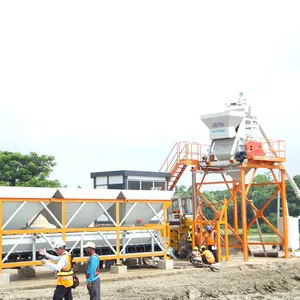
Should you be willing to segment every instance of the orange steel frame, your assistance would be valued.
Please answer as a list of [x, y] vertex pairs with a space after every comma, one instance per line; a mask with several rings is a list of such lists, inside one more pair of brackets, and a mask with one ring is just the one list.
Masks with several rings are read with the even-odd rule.
[[[193, 142], [179, 142], [175, 144], [160, 170], [172, 173], [169, 182], [168, 189], [173, 190], [187, 166], [190, 166], [193, 174], [193, 195], [194, 203], [197, 202], [197, 209], [193, 204], [193, 212], [194, 216], [192, 234], [193, 232], [193, 247], [195, 242], [195, 229], [198, 224], [202, 229], [207, 223], [218, 229], [221, 225], [225, 225], [225, 232], [229, 229], [241, 245], [230, 245], [226, 239], [227, 233], [223, 239], [218, 231], [219, 244], [225, 247], [225, 257], [228, 261], [228, 252], [226, 248], [234, 247], [242, 248], [244, 253], [244, 260], [248, 261], [248, 246], [253, 244], [274, 245], [279, 245], [284, 247], [284, 257], [288, 259], [288, 249], [287, 206], [285, 180], [285, 167], [280, 164], [286, 160], [286, 151], [285, 142], [281, 140], [276, 140], [252, 138], [248, 138], [247, 163], [242, 163], [239, 167], [235, 166], [239, 172], [239, 179], [235, 180], [227, 181], [224, 170], [220, 167], [214, 166], [214, 154], [204, 160], [209, 145], [204, 145]], [[213, 185], [215, 184], [225, 184], [230, 194], [229, 198], [226, 202], [226, 210], [228, 205], [233, 205], [233, 227], [223, 218], [225, 205], [221, 203], [213, 203], [201, 192], [201, 188], [206, 185]], [[261, 219], [266, 223], [279, 238], [280, 242], [248, 242], [248, 230], [257, 219]], [[278, 192], [281, 197], [281, 202], [283, 222], [283, 235], [273, 226], [263, 214], [265, 209], [274, 199]], [[247, 196], [251, 186], [261, 186], [264, 185], [273, 185], [277, 186], [277, 190], [267, 199], [262, 207], [258, 208], [249, 200]], [[264, 170], [270, 171], [274, 179], [274, 182], [257, 183], [253, 183], [254, 177], [258, 170]], [[209, 173], [220, 174], [223, 180], [216, 182], [209, 182], [207, 179]], [[204, 205], [208, 207], [214, 212], [214, 217], [211, 221], [203, 212]], [[254, 217], [249, 223], [247, 217], [247, 207], [250, 206], [256, 212]], [[274, 172], [275, 169], [280, 170], [282, 181], [278, 180]], [[247, 182], [245, 174], [252, 171], [251, 179]], [[242, 235], [239, 234], [239, 214], [241, 218]], [[201, 177], [200, 181], [196, 181], [196, 174], [200, 173]], [[241, 200], [241, 207], [239, 212], [238, 205], [238, 196]], [[201, 231], [201, 243], [204, 242], [205, 236]], [[257, 149], [257, 144], [261, 144], [261, 148]]]
[[[202, 228], [207, 224], [211, 225], [213, 228], [218, 229], [220, 224], [224, 224], [223, 215], [225, 205], [220, 208], [220, 203], [213, 203], [201, 192], [201, 188], [205, 185], [212, 184], [225, 184], [230, 194], [229, 198], [226, 202], [226, 209], [229, 204], [233, 203], [233, 227], [227, 223], [227, 227], [241, 244], [244, 256], [244, 261], [248, 261], [248, 245], [279, 245], [284, 247], [284, 257], [288, 259], [288, 239], [287, 216], [286, 185], [285, 187], [285, 168], [281, 165], [277, 166], [272, 164], [258, 162], [258, 163], [253, 162], [251, 163], [244, 163], [239, 167], [240, 171], [240, 180], [227, 181], [221, 168], [217, 169], [208, 167], [202, 168], [192, 168], [192, 172], [201, 171], [202, 179], [198, 182], [194, 182], [196, 190], [196, 195], [199, 202], [196, 217], [194, 224], [199, 224]], [[253, 225], [257, 218], [263, 220], [281, 240], [280, 242], [248, 242], [248, 230]], [[277, 229], [272, 225], [264, 215], [264, 211], [279, 192], [281, 197], [281, 201], [283, 224], [283, 235], [279, 233]], [[265, 186], [268, 185], [274, 185], [278, 187], [273, 194], [267, 199], [262, 207], [258, 208], [248, 199], [247, 194], [252, 186]], [[253, 183], [254, 177], [257, 171], [262, 169], [268, 170], [273, 175], [274, 182]], [[208, 172], [218, 172], [221, 174], [223, 181], [213, 182], [207, 182]], [[214, 218], [210, 221], [203, 212], [203, 206], [209, 207], [214, 213]], [[247, 215], [247, 208], [248, 204], [256, 213], [250, 222], [248, 222]], [[228, 245], [228, 239], [227, 241], [220, 237], [219, 231], [217, 236], [222, 240], [226, 247], [240, 247], [236, 245]], [[238, 231], [239, 227], [238, 220], [239, 213], [241, 216], [242, 237]], [[276, 176], [274, 170], [279, 169], [283, 180], [279, 181]], [[251, 177], [247, 184], [245, 179], [246, 169], [249, 170]], [[238, 210], [238, 195], [240, 196], [241, 204], [240, 213]], [[204, 242], [205, 236], [202, 232], [201, 242]]]
[[[111, 231], [116, 233], [116, 255], [98, 256], [102, 260], [115, 260], [119, 264], [121, 259], [146, 257], [151, 256], [160, 256], [168, 260], [167, 253], [168, 236], [167, 211], [168, 208], [171, 204], [171, 200], [135, 200], [125, 199], [127, 200], [119, 199], [115, 200], [109, 199], [61, 199], [57, 198], [45, 199], [33, 198], [35, 199], [10, 198], [0, 198], [0, 259], [1, 257], [0, 266], [0, 274], [4, 268], [13, 268], [42, 265], [41, 261], [29, 261], [13, 263], [2, 263], [2, 236], [7, 235], [14, 235], [25, 234], [29, 235], [34, 234], [42, 234], [61, 233], [62, 235], [62, 239], [65, 239], [68, 233], [82, 232], [80, 233], [89, 232], [103, 232]], [[3, 215], [2, 204], [5, 202], [25, 202], [23, 201], [32, 202], [59, 202], [62, 206], [62, 228], [52, 228], [34, 229], [34, 227], [29, 229], [11, 230], [2, 230], [2, 213]], [[70, 228], [66, 227], [66, 203], [71, 203], [74, 202], [105, 202], [116, 203], [116, 227], [98, 227], [76, 228]], [[129, 202], [147, 203], [163, 203], [163, 224], [146, 224], [143, 226], [120, 226], [120, 204]], [[121, 246], [120, 236], [120, 232], [125, 231], [137, 231], [146, 230], [158, 230], [162, 233], [164, 244], [162, 245], [165, 251], [159, 251], [143, 253], [120, 254], [120, 244]], [[87, 257], [74, 258], [74, 262], [82, 262], [87, 261]]]

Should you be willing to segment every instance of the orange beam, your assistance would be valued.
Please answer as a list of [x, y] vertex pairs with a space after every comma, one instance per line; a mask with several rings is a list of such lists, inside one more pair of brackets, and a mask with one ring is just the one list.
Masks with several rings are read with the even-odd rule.
[[242, 244], [243, 240], [239, 235], [237, 231], [235, 231], [228, 223], [228, 227], [238, 240], [239, 240]]
[[285, 175], [285, 171], [283, 168], [281, 171], [281, 190], [282, 208], [283, 227], [284, 237], [284, 241], [283, 239], [284, 247], [284, 257], [287, 258], [289, 257], [288, 244], [288, 228], [287, 217], [288, 213], [287, 210], [286, 191]]
[[247, 186], [245, 184], [246, 188], [245, 195], [246, 197], [248, 193], [250, 188], [255, 176], [256, 172], [257, 169], [255, 168], [252, 173], [251, 178]]
[[[237, 233], [238, 231], [238, 209], [237, 192], [237, 184], [235, 180], [233, 183], [234, 194], [233, 192], [234, 209], [233, 213], [234, 215], [234, 229]], [[228, 202], [229, 204], [229, 201]]]
[[283, 240], [284, 238], [274, 226], [263, 216], [262, 218], [264, 221], [274, 232], [276, 234]]
[[276, 242], [262, 242], [264, 243], [258, 242], [248, 242], [249, 245], [281, 245], [284, 243]]
[[270, 203], [274, 198], [278, 192], [279, 190], [280, 189], [276, 189], [276, 190], [270, 197], [267, 201], [261, 208], [261, 209], [259, 210], [264, 211]]
[[3, 236], [2, 231], [3, 221], [2, 216], [3, 212], [2, 207], [2, 202], [0, 199], [0, 256], [1, 260], [0, 265], [0, 275], [2, 272], [2, 234]]
[[215, 213], [215, 214], [219, 214], [219, 213], [215, 208], [205, 196], [204, 194], [203, 196], [203, 193], [199, 191], [200, 196], [201, 196], [208, 205]]
[[[6, 263], [2, 264], [2, 268], [5, 269], [16, 268], [28, 266], [37, 266], [42, 265], [42, 261], [22, 261], [24, 262], [10, 263]], [[164, 254], [162, 250], [161, 252], [147, 253], [138, 253], [126, 254], [120, 255], [120, 258], [133, 258], [140, 257], [159, 256], [163, 256]], [[118, 259], [116, 255], [107, 255], [98, 257], [102, 260], [114, 260]], [[79, 262], [84, 262], [88, 260], [88, 257], [85, 257], [81, 258], [74, 258], [74, 262], [78, 263]]]
[[[3, 235], [22, 234], [27, 234], [48, 233], [62, 233], [63, 229], [59, 228], [61, 229], [43, 228], [45, 229], [35, 229], [13, 230], [3, 230], [2, 233]], [[87, 228], [66, 228], [65, 232], [67, 233], [82, 232], [87, 232], [108, 231], [116, 231], [118, 227], [89, 227]], [[120, 232], [121, 231], [126, 231], [133, 230], [131, 231], [140, 230], [155, 229], [159, 229], [163, 230], [164, 226], [162, 225], [145, 225], [143, 226], [125, 226], [119, 227]]]
[[116, 235], [116, 244], [117, 260], [117, 264], [121, 263], [120, 262], [120, 203], [116, 203]]
[[[274, 182], [266, 182], [264, 183], [252, 183], [251, 186], [265, 186], [274, 185], [278, 185]], [[250, 184], [245, 184], [247, 186]]]
[[140, 203], [145, 202], [158, 203], [173, 202], [170, 200], [163, 200], [157, 199], [159, 200], [147, 199], [140, 200], [138, 199], [89, 199], [80, 198], [82, 199], [52, 198], [27, 198], [6, 198], [0, 197], [0, 200], [7, 202], [21, 202], [25, 201], [30, 202], [80, 202], [78, 203], [87, 202], [92, 202], [90, 203], [99, 202], [108, 202], [115, 203], [119, 202], [121, 203], [132, 202], [136, 202], [138, 201]]
[[231, 195], [232, 195], [232, 191], [230, 187], [229, 188], [229, 183], [233, 183], [235, 181], [227, 181], [226, 178], [223, 173], [221, 175], [224, 181], [223, 184], [224, 182], [226, 186]]
[[245, 262], [248, 261], [248, 247], [247, 226], [247, 222], [246, 203], [245, 182], [245, 168], [241, 167], [240, 170], [240, 183], [241, 201], [241, 205], [242, 225], [242, 230], [243, 236], [242, 245], [243, 249], [244, 259]]
[[[166, 226], [164, 226], [163, 232], [164, 244], [164, 249], [165, 249], [164, 253], [164, 257], [165, 261], [167, 258], [167, 237]], [[168, 205], [167, 207], [165, 203], [164, 204], [164, 211], [163, 213], [164, 225], [168, 225], [167, 224], [167, 211]]]
[[220, 181], [216, 182], [204, 182], [203, 185], [207, 185], [220, 184], [224, 184], [225, 183], [225, 186], [226, 185], [233, 182], [234, 181], [227, 181], [226, 183], [224, 181]]
[[249, 163], [243, 163], [241, 167], [248, 168], [257, 168], [264, 169], [262, 168], [267, 169], [282, 169], [282, 167], [280, 166], [266, 164], [260, 163], [261, 164]]

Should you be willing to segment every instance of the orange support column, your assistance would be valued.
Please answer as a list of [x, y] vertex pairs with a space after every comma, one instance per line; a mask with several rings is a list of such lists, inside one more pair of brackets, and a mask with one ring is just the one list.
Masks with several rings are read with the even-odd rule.
[[117, 260], [117, 264], [121, 263], [120, 262], [120, 203], [118, 200], [116, 203], [116, 226], [117, 224], [116, 231], [116, 244]]
[[284, 258], [288, 258], [289, 257], [288, 240], [288, 232], [287, 213], [287, 208], [286, 193], [285, 174], [285, 169], [281, 169], [281, 192], [282, 204], [282, 208], [283, 228], [283, 235], [284, 241], [283, 239], [284, 253]]
[[64, 200], [62, 200], [62, 227], [62, 240], [66, 242], [66, 201]]
[[164, 213], [163, 219], [164, 217], [164, 227], [163, 231], [164, 241], [164, 258], [166, 261], [167, 257], [167, 210], [169, 206], [169, 204], [168, 203], [164, 203], [163, 206], [164, 210], [163, 215]]
[[234, 228], [235, 232], [238, 232], [238, 208], [237, 195], [236, 191], [237, 185], [235, 179], [233, 182], [233, 190], [234, 196], [233, 200], [234, 208]]
[[3, 227], [2, 222], [3, 211], [2, 208], [2, 200], [0, 200], [0, 259], [1, 257], [0, 266], [0, 273], [2, 273], [2, 225]]
[[225, 224], [224, 228], [225, 240], [225, 250], [226, 262], [230, 261], [229, 260], [229, 255], [228, 238], [228, 215], [227, 208], [228, 210], [227, 204], [228, 206], [227, 201], [227, 200], [225, 197], [224, 202], [225, 209], [224, 214]]
[[[219, 223], [218, 221], [216, 225], [217, 229], [217, 256], [220, 262], [221, 260], [222, 262], [221, 249], [221, 236], [220, 232], [221, 230], [221, 226], [220, 226], [222, 222], [220, 220]], [[226, 224], [225, 226], [227, 226]]]
[[247, 222], [246, 203], [245, 184], [245, 169], [246, 168], [242, 167], [240, 169], [240, 184], [241, 202], [241, 206], [242, 226], [242, 247], [244, 255], [244, 260], [245, 262], [248, 261], [248, 246], [247, 227]]

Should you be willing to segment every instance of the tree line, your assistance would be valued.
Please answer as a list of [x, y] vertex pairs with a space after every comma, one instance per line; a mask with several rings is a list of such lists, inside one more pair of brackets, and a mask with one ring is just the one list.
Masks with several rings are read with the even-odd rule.
[[[259, 209], [263, 206], [270, 197], [276, 190], [276, 185], [266, 185], [264, 186], [251, 186], [247, 196], [248, 199], [253, 201], [253, 204]], [[286, 196], [287, 198], [289, 215], [297, 218], [300, 214], [300, 199], [297, 198], [291, 184], [286, 179]], [[224, 198], [230, 199], [230, 192], [227, 190], [217, 190], [215, 191], [206, 191], [202, 194], [219, 209], [223, 206]], [[277, 223], [277, 194], [264, 211], [264, 216], [268, 219], [270, 223], [276, 227]], [[254, 183], [274, 182], [273, 176], [268, 173], [256, 175], [254, 178]], [[175, 188], [175, 195], [192, 196], [192, 186], [188, 187], [182, 185]], [[233, 226], [233, 202], [231, 202], [228, 207], [228, 221], [231, 226]], [[204, 205], [203, 208], [203, 212], [208, 219], [214, 219], [214, 212], [208, 207]], [[267, 224], [266, 225], [262, 219], [259, 219], [261, 230], [265, 233], [271, 233], [273, 232]], [[249, 223], [254, 218], [254, 212], [250, 205], [247, 205], [247, 218]], [[300, 175], [295, 175], [293, 178], [297, 186], [300, 187]], [[240, 200], [238, 195], [238, 210], [240, 213]], [[238, 214], [239, 219], [238, 221], [241, 225], [241, 213]], [[253, 227], [256, 226], [254, 222]]]

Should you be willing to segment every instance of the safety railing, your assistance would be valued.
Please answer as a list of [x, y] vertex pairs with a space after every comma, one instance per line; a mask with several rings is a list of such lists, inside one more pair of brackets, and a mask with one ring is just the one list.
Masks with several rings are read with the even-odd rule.
[[160, 169], [160, 172], [170, 172], [175, 169], [176, 164], [180, 163], [184, 164], [188, 162], [189, 161], [201, 161], [203, 156], [207, 155], [207, 151], [210, 145], [206, 145], [200, 144], [196, 142], [178, 142], [176, 143], [175, 143], [169, 154]]
[[248, 159], [258, 160], [285, 161], [286, 157], [286, 144], [284, 140], [278, 140], [270, 139], [266, 140], [262, 138], [258, 138], [250, 137], [252, 138], [248, 138], [245, 144], [245, 151], [246, 149]]

